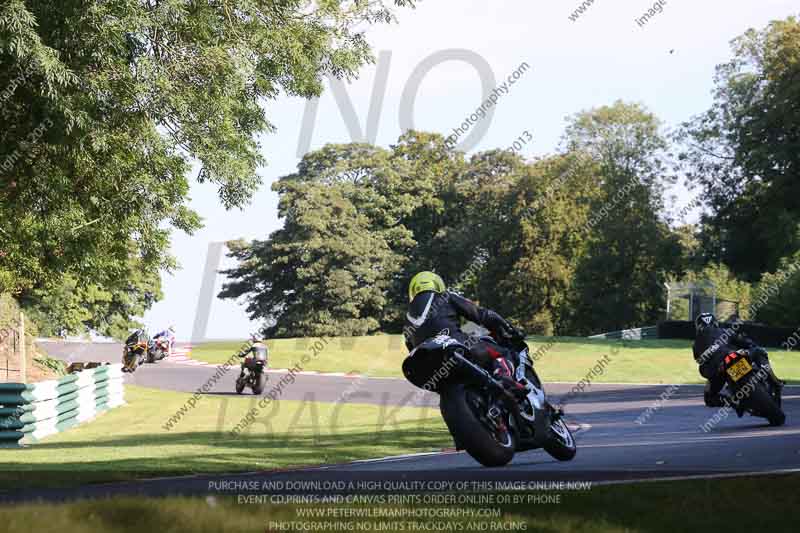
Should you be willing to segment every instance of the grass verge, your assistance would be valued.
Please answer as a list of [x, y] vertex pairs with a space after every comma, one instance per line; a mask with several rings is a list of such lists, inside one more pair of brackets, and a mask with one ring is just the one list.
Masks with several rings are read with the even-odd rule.
[[[483, 509], [499, 509], [501, 517], [471, 518], [347, 518], [341, 517], [301, 518], [296, 505], [238, 505], [236, 499], [168, 498], [164, 499], [122, 498], [61, 504], [32, 504], [0, 508], [0, 521], [8, 533], [50, 530], [55, 523], [61, 533], [120, 532], [158, 531], [162, 533], [189, 531], [200, 533], [286, 531], [321, 531], [321, 524], [328, 524], [327, 531], [541, 531], [563, 533], [576, 531], [613, 533], [632, 532], [725, 531], [729, 533], [759, 531], [783, 532], [795, 531], [800, 519], [800, 509], [797, 505], [800, 476], [777, 476], [733, 479], [650, 483], [630, 485], [595, 487], [588, 491], [561, 493], [558, 502], [520, 505], [479, 505]], [[434, 504], [409, 507], [372, 505], [370, 509], [405, 509], [418, 512], [421, 508], [450, 509], [455, 507]], [[363, 504], [345, 504], [336, 506], [313, 505], [319, 509], [365, 509]], [[286, 523], [302, 524], [300, 528], [288, 529]]]
[[281, 400], [273, 403], [256, 416], [256, 421], [243, 433], [233, 438], [229, 432], [257, 403], [257, 398], [206, 396], [169, 431], [163, 428], [169, 417], [184, 405], [190, 395], [132, 386], [126, 386], [127, 405], [107, 412], [92, 422], [51, 437], [21, 450], [0, 450], [0, 489], [23, 486], [48, 486], [119, 480], [164, 475], [217, 472], [235, 472], [341, 462], [415, 452], [437, 450], [452, 443], [437, 409], [351, 404], [324, 403]]
[[[604, 355], [611, 355], [611, 361], [603, 368], [603, 374], [592, 380], [599, 383], [703, 383], [692, 356], [690, 341], [674, 340], [621, 341], [563, 337], [554, 338], [532, 337], [529, 341], [533, 354], [541, 347], [542, 353], [536, 363], [538, 372], [545, 381], [576, 382], [586, 375]], [[302, 369], [324, 372], [352, 372], [374, 376], [402, 377], [401, 366], [403, 358], [407, 354], [400, 335], [377, 335], [371, 336], [334, 338]], [[294, 367], [304, 354], [312, 353], [313, 339], [274, 339], [267, 342], [270, 350], [270, 366], [274, 368]], [[241, 341], [206, 343], [193, 348], [192, 358], [220, 365], [241, 347]], [[794, 382], [800, 382], [800, 354], [775, 350], [769, 355], [779, 377]]]

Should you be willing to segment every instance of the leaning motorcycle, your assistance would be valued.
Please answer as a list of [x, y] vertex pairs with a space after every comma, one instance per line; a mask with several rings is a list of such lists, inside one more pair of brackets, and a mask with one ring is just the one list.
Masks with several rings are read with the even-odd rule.
[[152, 342], [148, 349], [148, 363], [154, 363], [163, 359], [166, 358], [170, 350], [170, 343], [168, 339], [160, 337], [152, 341]]
[[509, 343], [509, 347], [514, 354], [515, 378], [527, 391], [526, 396], [518, 401], [489, 372], [467, 359], [468, 347], [448, 335], [441, 334], [422, 343], [409, 354], [403, 363], [403, 371], [406, 378], [417, 387], [438, 393], [440, 397], [440, 411], [458, 449], [464, 449], [481, 464], [489, 467], [502, 466], [510, 462], [516, 452], [542, 448], [557, 460], [564, 461], [572, 460], [576, 453], [576, 443], [569, 428], [563, 419], [563, 412], [555, 408], [547, 401], [543, 387], [530, 359], [528, 346], [521, 337]]
[[249, 386], [254, 394], [258, 395], [262, 394], [265, 388], [267, 380], [267, 347], [263, 343], [257, 342], [244, 354], [240, 354], [245, 357], [241, 364], [241, 371], [236, 381], [235, 388], [237, 394], [242, 394], [246, 386]]
[[123, 349], [123, 369], [122, 367], [123, 372], [133, 372], [145, 361], [148, 356], [148, 339], [141, 339], [130, 340], [126, 343]]
[[771, 426], [779, 426], [784, 424], [786, 416], [781, 407], [782, 400], [781, 395], [782, 385], [773, 372], [765, 352], [760, 352], [764, 355], [757, 358], [759, 348], [749, 350], [743, 349], [730, 353], [724, 358], [720, 369], [724, 374], [733, 405], [741, 415], [746, 412], [754, 416], [766, 418]]

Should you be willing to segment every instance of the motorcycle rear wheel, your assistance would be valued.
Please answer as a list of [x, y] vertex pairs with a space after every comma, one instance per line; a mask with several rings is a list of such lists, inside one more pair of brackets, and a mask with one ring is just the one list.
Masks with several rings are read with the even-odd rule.
[[780, 426], [784, 424], [786, 416], [782, 410], [770, 396], [766, 391], [763, 386], [757, 386], [751, 392], [749, 396], [749, 407], [756, 415], [766, 418], [771, 426]]
[[459, 384], [442, 390], [440, 399], [441, 405], [441, 411], [450, 432], [458, 443], [475, 459], [484, 466], [491, 467], [497, 467], [506, 465], [512, 460], [516, 449], [516, 435], [507, 427], [505, 431], [493, 432], [479, 417], [470, 400], [470, 395], [478, 394], [463, 385]]
[[252, 388], [253, 394], [257, 395], [261, 395], [264, 390], [266, 385], [267, 379], [266, 373], [262, 372], [257, 375], [256, 380]]

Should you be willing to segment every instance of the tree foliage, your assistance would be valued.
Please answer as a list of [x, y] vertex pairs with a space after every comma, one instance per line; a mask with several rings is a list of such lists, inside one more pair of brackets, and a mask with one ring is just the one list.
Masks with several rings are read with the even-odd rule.
[[776, 271], [782, 258], [800, 249], [800, 233], [798, 227], [800, 212], [800, 56], [800, 19], [791, 16], [785, 20], [773, 22], [763, 30], [750, 30], [733, 42], [733, 59], [717, 68], [715, 98], [712, 108], [685, 124], [680, 138], [687, 146], [683, 155], [689, 177], [704, 193], [711, 213], [703, 219], [702, 246], [707, 259], [728, 264], [735, 274], [749, 281], [756, 281], [762, 273]]
[[800, 323], [800, 281], [800, 251], [781, 260], [778, 268], [773, 272], [764, 274], [752, 293], [753, 305], [756, 310], [756, 317], [750, 317], [764, 323], [780, 326], [795, 327]]
[[[528, 163], [508, 151], [490, 150], [468, 158], [446, 146], [441, 135], [411, 131], [387, 150], [363, 144], [329, 145], [304, 157], [295, 173], [281, 178], [273, 187], [280, 195], [280, 213], [285, 225], [264, 241], [233, 243], [231, 255], [239, 260], [220, 296], [226, 298], [246, 298], [251, 318], [265, 320], [267, 335], [352, 335], [379, 330], [399, 331], [405, 309], [407, 282], [417, 270], [436, 270], [450, 286], [501, 312], [534, 333], [565, 332], [577, 327], [626, 327], [651, 316], [664, 305], [660, 281], [671, 269], [669, 255], [679, 246], [658, 217], [659, 168], [652, 148], [641, 140], [656, 144], [658, 139], [633, 137], [629, 140], [651, 153], [629, 150], [624, 158], [625, 172], [638, 172], [644, 184], [606, 217], [614, 223], [589, 224], [594, 210], [611, 196], [621, 180], [616, 162], [599, 158], [610, 148], [601, 137], [591, 139], [598, 152], [571, 146], [568, 151]], [[637, 107], [618, 105], [641, 121], [641, 128], [614, 114], [605, 118], [609, 130], [653, 131], [653, 118]], [[622, 302], [633, 310], [616, 318], [612, 306]], [[620, 291], [611, 302], [598, 301], [599, 294]], [[580, 316], [571, 310], [577, 307], [592, 310]], [[638, 299], [630, 303], [624, 298], [628, 292]], [[576, 284], [591, 279], [594, 286]]]
[[617, 330], [638, 325], [654, 323], [662, 316], [665, 302], [663, 285], [669, 275], [681, 271], [679, 241], [662, 219], [664, 186], [673, 180], [668, 173], [666, 149], [667, 142], [660, 130], [660, 122], [642, 106], [617, 102], [612, 105], [580, 113], [574, 117], [567, 130], [565, 141], [570, 148], [588, 154], [598, 165], [597, 179], [600, 185], [600, 193], [591, 206], [587, 251], [576, 272], [572, 300], [571, 330], [582, 333]]
[[[199, 2], [184, 0], [89, 2], [84, 0], [42, 1], [7, 0], [0, 5], [0, 192], [0, 290], [21, 294], [25, 301], [49, 310], [48, 288], [74, 286], [74, 295], [52, 294], [53, 298], [84, 303], [101, 313], [105, 306], [95, 307], [93, 295], [139, 286], [139, 280], [119, 278], [133, 272], [157, 272], [175, 266], [168, 252], [171, 228], [191, 233], [200, 226], [200, 218], [187, 206], [192, 163], [198, 165], [197, 181], [216, 184], [221, 202], [228, 208], [244, 206], [260, 183], [256, 169], [266, 161], [256, 137], [273, 130], [264, 103], [282, 93], [304, 97], [318, 96], [325, 76], [351, 77], [372, 57], [360, 28], [365, 23], [391, 21], [391, 10], [381, 2], [317, 2], [285, 1]], [[157, 288], [139, 294], [131, 311], [148, 305]], [[84, 310], [87, 326], [101, 317]], [[130, 261], [141, 262], [141, 268], [130, 269]], [[412, 5], [411, 1], [395, 0], [396, 5]], [[75, 325], [71, 317], [63, 325]]]

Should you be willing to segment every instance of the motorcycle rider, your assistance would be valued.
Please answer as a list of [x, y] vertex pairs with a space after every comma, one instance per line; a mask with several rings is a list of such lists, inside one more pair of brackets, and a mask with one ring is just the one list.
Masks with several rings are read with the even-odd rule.
[[171, 355], [175, 342], [175, 325], [170, 325], [167, 329], [163, 331], [156, 334], [153, 338], [153, 342], [157, 341], [158, 339], [163, 338], [167, 339], [169, 343], [168, 348], [168, 355]]
[[238, 355], [241, 359], [251, 353], [255, 356], [263, 355], [263, 360], [268, 360], [268, 356], [269, 352], [266, 343], [252, 338], [250, 347], [239, 352]]
[[513, 379], [513, 366], [508, 349], [487, 338], [475, 338], [462, 331], [460, 326], [459, 317], [465, 318], [490, 330], [495, 338], [509, 341], [524, 338], [524, 334], [515, 328], [496, 312], [480, 307], [471, 301], [455, 293], [448, 291], [441, 277], [432, 272], [424, 271], [416, 274], [411, 280], [409, 286], [409, 305], [403, 330], [406, 346], [410, 351], [426, 340], [440, 334], [446, 334], [464, 344], [469, 350], [466, 355], [475, 363], [492, 371], [493, 376], [514, 394], [524, 395], [526, 391], [525, 387]]
[[[693, 353], [695, 361], [699, 364], [699, 372], [707, 380], [704, 393], [704, 402], [707, 407], [721, 407], [732, 404], [731, 397], [720, 393], [726, 382], [725, 376], [720, 369], [725, 356], [740, 349], [748, 349], [752, 357], [769, 370], [770, 376], [779, 387], [783, 387], [783, 382], [777, 378], [771, 368], [766, 350], [758, 346], [754, 341], [738, 331], [735, 325], [725, 329], [721, 328], [715, 316], [710, 313], [701, 313], [695, 320], [696, 337], [693, 346]], [[742, 416], [741, 411], [737, 408], [737, 415]]]
[[[238, 353], [238, 357], [243, 358], [240, 369], [240, 373], [237, 379], [237, 393], [240, 393], [247, 383], [249, 375], [249, 372], [255, 372], [254, 367], [248, 365], [248, 359], [245, 358], [251, 353], [253, 356], [252, 362], [263, 361], [263, 366], [262, 371], [265, 371], [268, 364], [269, 351], [266, 344], [252, 336], [249, 347], [244, 348]], [[255, 387], [253, 392], [256, 392]]]
[[[135, 368], [138, 364], [138, 360], [136, 365], [127, 365], [126, 360], [130, 352], [141, 349], [137, 345], [142, 344], [148, 346], [151, 341], [144, 329], [136, 329], [127, 338], [123, 347], [123, 360], [124, 370], [126, 369]], [[143, 355], [141, 355], [142, 359], [146, 354], [146, 348]], [[137, 358], [141, 356], [138, 354]]]

